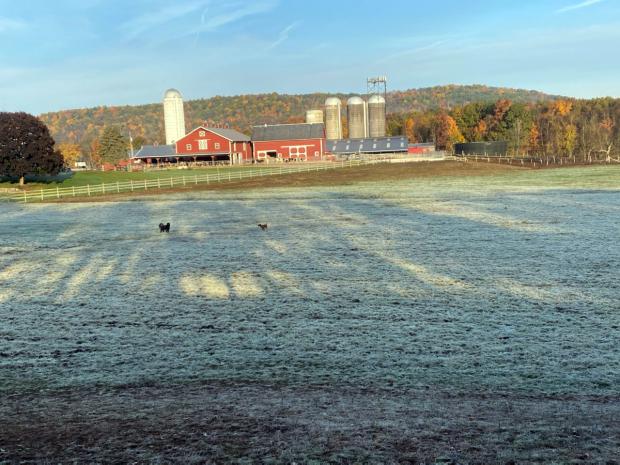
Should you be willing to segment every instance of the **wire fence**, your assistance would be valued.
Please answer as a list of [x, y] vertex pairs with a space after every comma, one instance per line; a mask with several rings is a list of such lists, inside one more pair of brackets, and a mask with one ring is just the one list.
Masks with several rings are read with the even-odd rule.
[[323, 163], [316, 163], [291, 166], [282, 166], [270, 168], [250, 168], [227, 172], [177, 176], [166, 178], [147, 179], [79, 186], [50, 188], [35, 190], [26, 190], [22, 192], [0, 196], [0, 200], [27, 203], [31, 202], [52, 201], [75, 197], [88, 197], [110, 195], [138, 191], [145, 191], [159, 189], [168, 189], [178, 187], [188, 187], [194, 185], [227, 182], [278, 175], [318, 171], [377, 163], [373, 161], [350, 160], [346, 161]]

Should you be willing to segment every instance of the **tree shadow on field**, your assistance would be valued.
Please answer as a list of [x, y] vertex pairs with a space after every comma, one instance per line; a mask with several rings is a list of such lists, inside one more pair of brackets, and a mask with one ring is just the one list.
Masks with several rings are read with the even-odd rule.
[[[605, 252], [603, 237], [580, 244], [585, 236], [566, 237], [547, 228], [511, 227], [528, 218], [517, 199], [504, 199], [506, 210], [497, 222], [496, 205], [472, 202], [465, 211], [437, 209], [415, 203], [327, 194], [309, 199], [270, 197], [258, 200], [215, 199], [206, 201], [140, 202], [51, 206], [16, 220], [34, 232], [18, 240], [31, 240], [34, 251], [20, 251], [14, 260], [25, 268], [0, 276], [10, 293], [10, 321], [22, 346], [29, 345], [28, 353], [16, 358], [16, 369], [28, 377], [31, 357], [47, 357], [36, 373], [49, 373], [51, 385], [79, 385], [85, 383], [168, 382], [172, 380], [251, 379], [296, 385], [312, 383], [418, 387], [447, 385], [464, 390], [479, 388], [555, 392], [610, 392], [619, 372], [617, 351], [605, 342], [618, 333], [618, 318], [611, 310], [614, 298], [611, 276], [599, 269], [618, 260], [617, 254]], [[161, 221], [171, 221], [171, 234], [160, 234], [155, 226]], [[14, 352], [17, 342], [11, 341], [0, 348]], [[268, 221], [269, 230], [261, 232], [255, 223]], [[52, 234], [37, 228], [53, 222]], [[31, 269], [27, 265], [46, 255], [46, 259]], [[567, 270], [564, 261], [581, 265]], [[26, 329], [36, 338], [34, 342], [24, 336]], [[80, 346], [89, 350], [67, 355]], [[554, 204], [543, 206], [551, 214]]]

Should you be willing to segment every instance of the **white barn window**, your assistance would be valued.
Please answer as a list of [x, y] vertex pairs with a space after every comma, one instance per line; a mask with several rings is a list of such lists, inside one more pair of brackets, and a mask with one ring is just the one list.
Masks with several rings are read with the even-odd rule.
[[202, 140], [198, 140], [198, 144], [199, 150], [207, 150], [208, 148], [208, 140], [206, 139], [200, 139]]

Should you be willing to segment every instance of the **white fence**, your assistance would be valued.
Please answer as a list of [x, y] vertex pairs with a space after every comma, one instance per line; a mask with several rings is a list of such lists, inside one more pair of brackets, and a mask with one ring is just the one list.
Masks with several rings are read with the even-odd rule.
[[286, 174], [317, 171], [348, 167], [375, 163], [371, 161], [342, 161], [338, 162], [303, 164], [288, 166], [282, 166], [270, 168], [242, 168], [237, 171], [232, 170], [221, 173], [217, 173], [176, 176], [174, 177], [138, 180], [92, 185], [34, 190], [25, 190], [20, 193], [0, 196], [1, 201], [32, 202], [77, 197], [86, 197], [117, 194], [125, 192], [142, 191], [215, 183]]

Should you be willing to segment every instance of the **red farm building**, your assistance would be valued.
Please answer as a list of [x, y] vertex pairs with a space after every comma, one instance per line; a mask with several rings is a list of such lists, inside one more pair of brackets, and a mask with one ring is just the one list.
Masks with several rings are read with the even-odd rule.
[[271, 162], [294, 161], [319, 161], [325, 159], [325, 128], [323, 123], [303, 123], [301, 124], [286, 124], [253, 126], [252, 140], [254, 153], [254, 161], [267, 163]]
[[177, 157], [189, 158], [195, 161], [201, 160], [214, 161], [227, 161], [231, 164], [237, 164], [252, 161], [252, 149], [249, 137], [235, 130], [224, 128], [207, 128], [202, 126], [195, 129], [180, 139], [175, 144], [175, 151]]
[[251, 141], [249, 137], [235, 130], [224, 128], [216, 128], [198, 127], [180, 139], [173, 145], [145, 145], [133, 155], [133, 159], [149, 163], [208, 162], [224, 162], [228, 164], [238, 164], [252, 161], [252, 152]]

